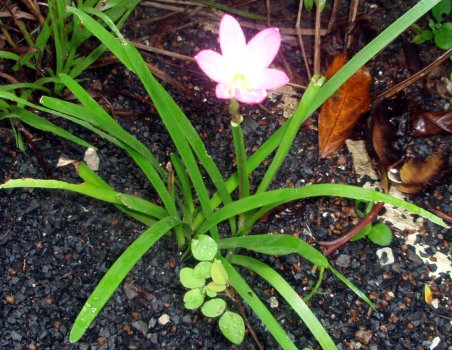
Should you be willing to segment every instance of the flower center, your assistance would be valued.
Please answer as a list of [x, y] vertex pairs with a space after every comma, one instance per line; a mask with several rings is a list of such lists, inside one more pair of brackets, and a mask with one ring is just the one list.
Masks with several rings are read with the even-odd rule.
[[235, 72], [232, 76], [228, 84], [228, 90], [231, 94], [235, 95], [238, 91], [242, 92], [248, 90], [250, 87], [249, 80], [245, 74], [240, 72]]

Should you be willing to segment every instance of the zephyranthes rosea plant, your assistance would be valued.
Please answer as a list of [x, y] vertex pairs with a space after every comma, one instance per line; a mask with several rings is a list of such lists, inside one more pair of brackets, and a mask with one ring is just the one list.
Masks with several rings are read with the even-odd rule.
[[[126, 151], [133, 159], [152, 185], [162, 204], [158, 205], [149, 200], [116, 191], [83, 163], [78, 164], [77, 171], [83, 183], [75, 184], [52, 180], [22, 179], [7, 181], [0, 188], [35, 187], [70, 190], [108, 202], [148, 227], [124, 252], [110, 268], [86, 302], [71, 330], [70, 341], [78, 341], [131, 269], [156, 241], [166, 234], [174, 235], [179, 248], [190, 252], [197, 262], [190, 260], [180, 276], [182, 283], [186, 288], [184, 303], [189, 308], [200, 307], [205, 315], [223, 319], [218, 323], [224, 334], [235, 344], [243, 339], [243, 327], [234, 327], [239, 331], [230, 333], [232, 326], [241, 323], [228, 302], [229, 295], [238, 295], [248, 305], [284, 349], [296, 349], [296, 345], [237, 269], [248, 270], [267, 281], [300, 317], [324, 349], [336, 349], [335, 343], [295, 289], [291, 287], [275, 269], [263, 262], [246, 254], [248, 250], [262, 254], [275, 255], [297, 254], [316, 266], [320, 277], [308, 298], [318, 289], [325, 271], [330, 271], [372, 307], [370, 300], [329, 264], [325, 256], [301, 239], [288, 233], [274, 234], [253, 234], [253, 224], [264, 213], [283, 203], [303, 198], [325, 196], [338, 196], [369, 201], [381, 201], [407, 209], [440, 225], [445, 225], [440, 218], [414, 205], [390, 196], [351, 185], [319, 184], [295, 188], [267, 190], [282, 164], [301, 125], [329, 96], [357, 70], [398, 35], [440, 0], [420, 2], [353, 58], [327, 82], [320, 76], [314, 77], [291, 119], [274, 133], [258, 150], [248, 157], [245, 152], [237, 100], [247, 103], [254, 103], [265, 97], [264, 91], [283, 84], [284, 78], [271, 85], [248, 71], [249, 66], [229, 57], [229, 52], [242, 52], [250, 46], [253, 50], [263, 50], [262, 46], [241, 39], [240, 50], [234, 51], [221, 45], [222, 54], [207, 53], [225, 72], [210, 72], [202, 58], [205, 54], [198, 54], [197, 59], [203, 69], [218, 83], [217, 94], [220, 98], [231, 98], [231, 124], [237, 161], [238, 172], [225, 181], [213, 159], [207, 153], [201, 139], [185, 114], [152, 75], [140, 54], [121, 34], [104, 14], [95, 11], [91, 13], [109, 25], [113, 35], [87, 14], [75, 8], [68, 9], [132, 72], [139, 78], [154, 104], [177, 150], [170, 158], [173, 170], [170, 174], [164, 170], [149, 150], [133, 136], [127, 132], [73, 79], [63, 74], [60, 79], [80, 103], [74, 103], [43, 96], [39, 106], [7, 93], [0, 93], [1, 97], [41, 111], [62, 117], [83, 126], [105, 138]], [[249, 191], [248, 179], [256, 168], [273, 153], [275, 153], [266, 173], [253, 194]], [[272, 50], [255, 70], [274, 73], [282, 78], [284, 73], [268, 68], [276, 52]], [[215, 187], [215, 194], [209, 192], [203, 178], [204, 173]], [[227, 16], [225, 20], [236, 29], [235, 35], [242, 36], [233, 18]], [[256, 36], [271, 35], [276, 39], [277, 32], [272, 29]], [[239, 187], [239, 199], [233, 200], [231, 194]], [[220, 234], [219, 225], [226, 221], [229, 225]]]

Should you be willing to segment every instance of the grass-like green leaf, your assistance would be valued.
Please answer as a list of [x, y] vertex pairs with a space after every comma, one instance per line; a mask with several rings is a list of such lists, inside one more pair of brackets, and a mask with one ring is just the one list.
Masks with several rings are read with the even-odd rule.
[[314, 264], [323, 267], [328, 267], [328, 261], [324, 255], [313, 247], [301, 239], [288, 234], [257, 234], [246, 236], [221, 239], [218, 243], [219, 249], [227, 249], [231, 250], [235, 249], [242, 248], [269, 255], [279, 256], [280, 255], [286, 255], [294, 253], [298, 254]]
[[87, 148], [91, 148], [96, 149], [96, 148], [87, 142], [76, 136], [59, 127], [48, 120], [37, 115], [24, 109], [20, 108], [16, 108], [9, 114], [13, 117], [16, 118], [29, 125], [35, 128], [46, 132], [50, 132], [60, 137], [68, 140]]
[[254, 272], [263, 278], [274, 287], [300, 317], [304, 322], [324, 350], [333, 350], [337, 349], [334, 343], [320, 322], [303, 300], [298, 294], [279, 274], [266, 264], [256, 259], [250, 257], [239, 255], [233, 255], [231, 260], [232, 264], [243, 266]]
[[266, 327], [276, 340], [283, 350], [298, 350], [288, 335], [283, 329], [275, 318], [268, 309], [258, 297], [243, 278], [229, 262], [225, 259], [221, 258], [222, 263], [228, 274], [229, 281], [233, 287], [245, 302], [250, 306], [253, 311]]
[[86, 302], [79, 314], [71, 330], [69, 338], [70, 342], [76, 342], [82, 337], [86, 330], [95, 318], [114, 292], [130, 271], [141, 258], [152, 246], [156, 242], [164, 235], [180, 223], [179, 219], [174, 217], [166, 217], [155, 224], [140, 235], [123, 253], [108, 270]]
[[338, 184], [316, 184], [298, 188], [290, 189], [280, 189], [254, 195], [234, 202], [225, 206], [206, 219], [206, 221], [197, 229], [197, 235], [200, 235], [208, 231], [211, 227], [216, 225], [225, 220], [240, 213], [244, 212], [267, 205], [274, 206], [278, 205], [282, 202], [287, 202], [304, 198], [325, 196], [342, 197], [354, 199], [359, 199], [371, 201], [381, 201], [410, 211], [415, 214], [422, 216], [439, 225], [446, 227], [446, 225], [441, 218], [415, 205], [398, 198], [389, 195], [355, 186]]
[[141, 198], [100, 187], [90, 183], [74, 184], [56, 180], [47, 180], [25, 178], [10, 180], [0, 185], [0, 189], [17, 188], [35, 188], [56, 189], [67, 190], [81, 194], [110, 203], [124, 206], [127, 208], [152, 217], [160, 219], [168, 216], [167, 212], [162, 208]]
[[362, 291], [349, 280], [338, 271], [335, 269], [330, 265], [328, 267], [334, 275], [350, 289], [360, 298], [366, 302], [374, 311], [377, 311], [374, 304], [372, 302]]

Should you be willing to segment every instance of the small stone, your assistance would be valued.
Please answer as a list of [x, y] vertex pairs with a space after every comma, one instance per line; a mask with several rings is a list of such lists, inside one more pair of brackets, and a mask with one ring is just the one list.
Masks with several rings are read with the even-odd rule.
[[97, 343], [101, 346], [106, 345], [108, 343], [107, 339], [103, 337], [99, 337], [97, 340]]
[[435, 337], [432, 341], [429, 349], [432, 350], [436, 348], [439, 344], [441, 339], [439, 337]]
[[279, 303], [276, 297], [272, 296], [271, 298], [270, 296], [270, 307], [273, 308], [277, 308], [279, 305]]
[[11, 304], [15, 304], [16, 299], [15, 298], [15, 297], [11, 295], [7, 295], [5, 299], [6, 299], [7, 303]]
[[373, 335], [373, 334], [371, 330], [365, 330], [359, 329], [355, 334], [355, 339], [361, 343], [365, 345], [369, 345], [368, 344], [371, 339]]
[[22, 335], [14, 331], [12, 331], [10, 335], [13, 340], [17, 341], [21, 341], [23, 337]]
[[163, 314], [159, 317], [158, 322], [161, 325], [166, 325], [170, 320], [170, 316], [167, 314]]
[[378, 249], [376, 252], [376, 254], [379, 260], [380, 264], [380, 265], [384, 266], [393, 264], [395, 261], [393, 252], [391, 248], [389, 247], [383, 247], [385, 248]]
[[138, 321], [136, 321], [132, 322], [132, 327], [145, 336], [147, 335], [148, 329], [147, 325], [144, 321], [140, 320]]
[[349, 255], [341, 254], [341, 256], [340, 254], [336, 260], [336, 265], [339, 267], [346, 268], [350, 267], [351, 262], [351, 258]]

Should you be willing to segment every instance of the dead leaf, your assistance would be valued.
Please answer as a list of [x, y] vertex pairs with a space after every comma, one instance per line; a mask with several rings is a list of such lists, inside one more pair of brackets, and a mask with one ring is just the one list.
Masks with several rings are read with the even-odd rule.
[[452, 133], [452, 111], [440, 111], [432, 112], [423, 110], [418, 107], [414, 107], [416, 108], [412, 108], [411, 123], [413, 131], [409, 134], [412, 136], [428, 136], [435, 135], [443, 133]]
[[400, 182], [395, 185], [400, 191], [411, 194], [415, 194], [419, 192], [437, 176], [444, 164], [443, 158], [438, 153], [434, 153], [425, 159], [414, 158], [403, 164], [399, 172]]
[[[370, 105], [370, 95], [369, 91], [371, 80], [370, 74], [366, 68], [363, 67], [344, 83], [322, 106], [319, 118], [319, 151], [320, 157], [324, 158], [330, 154], [340, 149], [353, 130], [360, 117], [365, 113], [369, 111]], [[335, 57], [333, 61], [325, 75], [329, 79], [346, 63], [346, 56], [344, 53]]]

